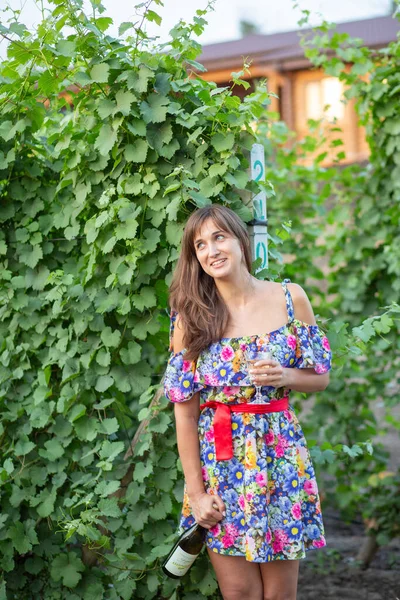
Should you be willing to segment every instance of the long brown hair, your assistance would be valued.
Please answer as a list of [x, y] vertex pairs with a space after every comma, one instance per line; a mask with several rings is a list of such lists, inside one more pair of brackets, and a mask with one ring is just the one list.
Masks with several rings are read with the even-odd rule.
[[213, 204], [197, 210], [190, 216], [186, 224], [182, 241], [181, 251], [170, 288], [170, 305], [173, 310], [178, 312], [184, 329], [184, 344], [187, 351], [185, 356], [189, 360], [195, 360], [208, 345], [221, 339], [229, 321], [229, 315], [227, 307], [218, 292], [213, 278], [203, 270], [197, 258], [194, 243], [194, 239], [207, 219], [212, 219], [216, 226], [237, 238], [241, 246], [246, 267], [250, 273], [252, 262], [249, 237], [245, 224], [231, 209], [217, 204]]

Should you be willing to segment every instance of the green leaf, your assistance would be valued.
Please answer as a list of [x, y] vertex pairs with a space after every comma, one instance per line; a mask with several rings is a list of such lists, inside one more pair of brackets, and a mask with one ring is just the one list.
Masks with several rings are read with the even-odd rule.
[[153, 467], [152, 463], [149, 461], [146, 463], [136, 463], [135, 467], [134, 476], [134, 481], [140, 483], [144, 481], [153, 471]]
[[40, 496], [40, 503], [37, 507], [37, 512], [40, 517], [45, 518], [49, 516], [53, 513], [54, 509], [54, 505], [57, 497], [57, 489], [52, 490], [44, 489]]
[[99, 431], [100, 433], [104, 433], [108, 435], [111, 435], [115, 433], [119, 430], [119, 426], [118, 421], [114, 416], [113, 418], [109, 418], [103, 419], [99, 422]]
[[171, 451], [167, 451], [167, 452], [163, 454], [163, 455], [158, 463], [159, 466], [166, 469], [169, 469], [175, 465], [177, 460], [177, 457], [175, 453]]
[[63, 40], [59, 40], [56, 45], [56, 49], [59, 54], [66, 57], [73, 57], [75, 53], [76, 47], [76, 43], [73, 41]]
[[116, 399], [112, 398], [106, 398], [108, 399], [104, 399], [100, 402], [93, 405], [95, 409], [100, 410], [102, 410], [108, 407], [114, 403]]
[[130, 132], [137, 136], [142, 137], [146, 136], [146, 124], [140, 119], [131, 119], [130, 121], [126, 123], [128, 128]]
[[163, 96], [153, 93], [148, 96], [148, 101], [143, 101], [140, 106], [141, 111], [143, 118], [146, 123], [159, 123], [165, 121], [169, 103], [169, 99], [165, 96]]
[[47, 70], [48, 71], [44, 71], [38, 79], [38, 89], [40, 89], [46, 95], [50, 96], [53, 92], [55, 87], [54, 74], [51, 72]]
[[235, 141], [234, 133], [221, 134], [223, 133], [216, 133], [211, 139], [211, 143], [217, 152], [221, 152], [226, 151], [232, 149]]
[[213, 594], [217, 591], [218, 587], [217, 581], [216, 581], [214, 573], [209, 569], [205, 574], [200, 580], [198, 584], [198, 588], [200, 592], [203, 596], [209, 596]]
[[146, 9], [145, 16], [146, 20], [151, 21], [149, 22], [154, 22], [158, 25], [161, 25], [162, 20], [161, 16], [156, 13], [153, 11], [148, 9], [147, 11]]
[[112, 330], [111, 327], [105, 327], [102, 332], [101, 335], [101, 339], [104, 344], [107, 348], [113, 347], [117, 347], [121, 339], [121, 332], [118, 330]]
[[93, 147], [97, 148], [102, 156], [107, 156], [115, 144], [117, 140], [117, 134], [112, 128], [109, 124], [104, 124], [101, 128], [98, 136]]
[[101, 481], [95, 488], [95, 493], [104, 498], [117, 491], [120, 487], [120, 482], [116, 480], [111, 480], [113, 481]]
[[122, 452], [124, 451], [125, 447], [124, 442], [115, 442], [105, 441], [102, 445], [100, 452], [100, 458], [107, 459], [111, 462]]
[[75, 75], [74, 77], [74, 81], [83, 87], [93, 82], [92, 81], [92, 80], [88, 74], [84, 71], [78, 71]]
[[106, 350], [105, 349], [101, 349], [97, 352], [96, 357], [96, 359], [97, 363], [104, 367], [105, 367], [109, 366], [111, 361], [111, 357], [110, 353]]
[[168, 471], [164, 470], [159, 470], [155, 473], [154, 478], [154, 482], [157, 488], [165, 492], [169, 492], [175, 484], [176, 474], [176, 469]]
[[90, 72], [90, 76], [92, 80], [93, 81], [99, 83], [105, 83], [108, 81], [109, 73], [110, 68], [108, 64], [104, 63], [100, 63], [95, 65], [94, 65]]
[[129, 72], [127, 79], [127, 83], [130, 90], [132, 88], [139, 93], [143, 93], [147, 91], [148, 83], [150, 79], [154, 77], [154, 72], [150, 69], [144, 65], [140, 65], [139, 70], [135, 72], [133, 71]]
[[207, 69], [200, 63], [196, 61], [192, 60], [186, 59], [186, 62], [200, 72], [207, 72]]
[[57, 555], [55, 559], [51, 562], [50, 575], [55, 582], [62, 580], [63, 585], [69, 588], [75, 588], [82, 577], [81, 573], [85, 570], [84, 565], [74, 552], [64, 552], [63, 554]]
[[138, 310], [142, 310], [145, 308], [149, 308], [157, 304], [156, 296], [154, 290], [150, 287], [143, 287], [138, 295], [132, 296], [132, 303]]
[[348, 455], [352, 458], [354, 458], [358, 456], [363, 454], [361, 447], [355, 444], [351, 448], [346, 445], [343, 445], [342, 448], [343, 452]]
[[55, 461], [63, 455], [65, 451], [63, 447], [59, 441], [54, 439], [44, 442], [45, 450], [41, 449], [38, 451], [39, 455], [46, 459], [50, 461]]
[[179, 181], [169, 184], [168, 186], [165, 190], [163, 195], [165, 196], [166, 195], [180, 188], [181, 187], [181, 183]]
[[86, 416], [82, 416], [75, 424], [75, 431], [78, 438], [84, 440], [88, 441], [92, 441], [96, 439], [98, 433], [99, 425], [98, 421]]
[[130, 364], [134, 364], [140, 361], [141, 353], [141, 346], [136, 342], [129, 342], [127, 348], [121, 349], [120, 353], [121, 359], [123, 363], [128, 365]]
[[141, 180], [141, 176], [140, 173], [136, 173], [127, 178], [124, 185], [124, 189], [126, 194], [132, 194], [137, 195], [141, 192], [143, 188], [143, 184]]
[[166, 237], [168, 242], [172, 245], [178, 247], [180, 244], [183, 232], [183, 224], [171, 221], [166, 224]]
[[157, 433], [165, 433], [170, 426], [170, 417], [164, 412], [160, 412], [157, 416], [153, 417], [149, 425], [148, 430]]
[[146, 229], [144, 233], [144, 240], [142, 241], [143, 249], [148, 252], [154, 252], [156, 249], [160, 239], [160, 231], [153, 229]]
[[144, 140], [139, 139], [134, 143], [126, 146], [124, 152], [125, 159], [129, 162], [137, 163], [141, 163], [145, 162], [147, 156], [148, 148], [149, 148], [148, 143]]
[[29, 440], [28, 436], [25, 434], [21, 434], [16, 444], [15, 445], [14, 451], [16, 456], [23, 456], [27, 454], [32, 451], [35, 446], [33, 442]]
[[108, 98], [102, 98], [98, 103], [96, 107], [98, 113], [101, 119], [105, 119], [114, 114], [114, 113], [117, 109], [116, 105], [113, 101]]
[[96, 381], [95, 388], [98, 392], [103, 392], [110, 388], [114, 383], [114, 378], [109, 375], [102, 375], [98, 377]]
[[14, 469], [14, 465], [11, 459], [9, 458], [4, 461], [3, 466], [4, 470], [9, 474], [11, 474], [12, 473]]
[[190, 190], [189, 193], [190, 196], [194, 201], [197, 207], [200, 208], [204, 207], [204, 206], [212, 204], [212, 202], [210, 199], [199, 192], [197, 192], [194, 190]]
[[10, 131], [12, 130], [12, 126], [13, 126], [12, 122], [8, 120], [4, 120], [0, 125], [0, 137], [7, 141], [9, 139]]
[[121, 37], [127, 30], [128, 30], [135, 27], [135, 24], [132, 22], [122, 22], [119, 27], [118, 32]]
[[109, 17], [100, 17], [95, 19], [95, 23], [98, 29], [102, 32], [106, 31], [113, 23], [113, 19]]
[[37, 245], [33, 246], [29, 245], [25, 245], [19, 256], [21, 262], [33, 269], [37, 264], [43, 257], [43, 252], [41, 246]]
[[32, 549], [32, 544], [25, 532], [24, 525], [22, 522], [16, 522], [8, 529], [8, 534], [15, 549], [19, 554], [25, 554]]
[[353, 65], [351, 69], [351, 73], [356, 75], [361, 76], [368, 74], [374, 67], [374, 65], [372, 61], [368, 60], [361, 61], [359, 60]]
[[136, 235], [137, 229], [139, 225], [136, 219], [132, 218], [128, 218], [124, 223], [118, 225], [115, 230], [115, 236], [117, 240], [126, 239], [135, 239]]
[[352, 332], [354, 336], [360, 338], [362, 341], [367, 342], [371, 339], [370, 338], [375, 336], [375, 331], [371, 322], [371, 321], [367, 320], [365, 321], [364, 321], [360, 327], [357, 327], [353, 328]]
[[75, 422], [77, 420], [86, 414], [86, 406], [82, 404], [78, 403], [73, 406], [69, 413], [68, 417], [68, 421], [71, 423]]
[[129, 115], [130, 111], [131, 104], [137, 100], [134, 94], [128, 91], [123, 90], [119, 90], [116, 94], [115, 98], [117, 103], [117, 111], [121, 112], [124, 115]]
[[[37, 556], [33, 556], [35, 557], [29, 558], [24, 562], [24, 569], [29, 573], [33, 575], [36, 575], [42, 571], [45, 565], [44, 561], [39, 557]], [[2, 598], [0, 594], [0, 600], [6, 600], [6, 597]]]
[[111, 236], [102, 248], [103, 253], [106, 254], [112, 251], [117, 241], [117, 240], [116, 236]]
[[117, 498], [114, 497], [110, 498], [104, 498], [99, 501], [98, 507], [102, 514], [108, 517], [112, 517], [116, 518], [122, 515], [121, 511], [119, 507]]

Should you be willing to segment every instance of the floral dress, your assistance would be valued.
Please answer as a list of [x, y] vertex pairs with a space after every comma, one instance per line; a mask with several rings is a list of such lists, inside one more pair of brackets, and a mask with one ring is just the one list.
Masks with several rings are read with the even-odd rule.
[[[290, 404], [287, 410], [265, 414], [231, 413], [233, 448], [233, 458], [226, 460], [216, 460], [213, 420], [215, 409], [207, 407], [201, 412], [198, 424], [202, 473], [206, 491], [211, 494], [218, 494], [226, 505], [226, 517], [207, 532], [206, 545], [217, 554], [245, 557], [251, 562], [304, 558], [306, 550], [325, 546], [324, 530], [315, 474], [303, 432]], [[269, 333], [235, 338], [224, 338], [206, 348], [195, 363], [184, 359], [185, 350], [170, 355], [164, 381], [165, 396], [173, 402], [185, 402], [198, 392], [202, 403], [213, 401], [232, 404], [251, 403], [256, 391], [249, 378], [243, 352], [249, 345], [253, 348], [266, 344], [283, 367], [313, 368], [316, 373], [324, 373], [331, 369], [331, 354], [328, 340], [317, 325], [311, 325], [294, 318], [293, 302], [285, 280], [282, 284], [285, 293], [288, 319], [285, 325]], [[180, 526], [186, 530], [195, 522], [185, 489]], [[262, 390], [263, 402], [272, 402], [281, 396], [289, 396], [290, 390], [280, 390], [266, 385]], [[177, 314], [171, 313], [171, 339]]]

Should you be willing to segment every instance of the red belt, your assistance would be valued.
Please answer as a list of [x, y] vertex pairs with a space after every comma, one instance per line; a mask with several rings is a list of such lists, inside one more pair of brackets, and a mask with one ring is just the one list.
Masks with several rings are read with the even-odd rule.
[[264, 404], [249, 403], [235, 404], [227, 404], [214, 401], [206, 402], [200, 406], [200, 410], [207, 408], [212, 408], [216, 409], [213, 423], [214, 429], [214, 435], [217, 460], [228, 460], [233, 458], [233, 447], [232, 434], [231, 413], [240, 413], [263, 414], [283, 411], [288, 409], [289, 405], [289, 397], [287, 397]]

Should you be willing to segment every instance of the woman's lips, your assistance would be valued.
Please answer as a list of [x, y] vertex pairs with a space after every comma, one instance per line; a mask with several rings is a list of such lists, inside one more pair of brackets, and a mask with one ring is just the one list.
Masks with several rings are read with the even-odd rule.
[[225, 258], [223, 259], [219, 259], [218, 261], [214, 261], [211, 265], [211, 267], [215, 268], [219, 268], [223, 266], [225, 263], [227, 259]]

